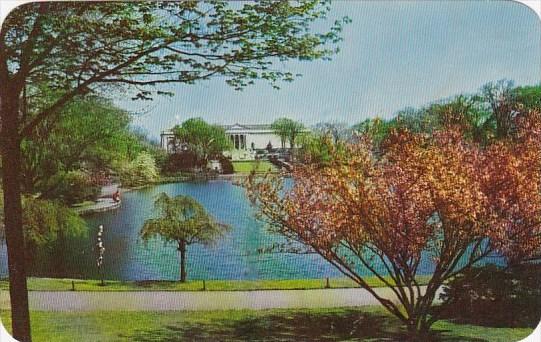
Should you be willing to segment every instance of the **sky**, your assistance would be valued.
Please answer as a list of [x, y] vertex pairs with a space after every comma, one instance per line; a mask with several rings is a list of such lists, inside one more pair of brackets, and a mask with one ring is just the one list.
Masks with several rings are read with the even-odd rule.
[[159, 97], [150, 102], [144, 101], [117, 100], [118, 105], [135, 113], [134, 125], [143, 128], [153, 138], [158, 138], [161, 131], [172, 127], [191, 117], [201, 117], [210, 123], [227, 124], [271, 123], [274, 119], [286, 116], [309, 125], [324, 121], [340, 121], [353, 124], [371, 117], [389, 118], [405, 107], [419, 107], [434, 101], [463, 93], [474, 93], [485, 83], [502, 79], [513, 80], [516, 85], [532, 85], [541, 83], [541, 21], [535, 13], [520, 3], [509, 1], [366, 1], [334, 1], [326, 25], [330, 25], [334, 20], [347, 15], [353, 22], [345, 26], [339, 54], [330, 61], [300, 62], [287, 62], [276, 66], [304, 75], [291, 83], [282, 83], [279, 91], [262, 81], [242, 91], [236, 91], [225, 83], [223, 78], [217, 78], [192, 85], [172, 85], [166, 88], [176, 94], [172, 97]]

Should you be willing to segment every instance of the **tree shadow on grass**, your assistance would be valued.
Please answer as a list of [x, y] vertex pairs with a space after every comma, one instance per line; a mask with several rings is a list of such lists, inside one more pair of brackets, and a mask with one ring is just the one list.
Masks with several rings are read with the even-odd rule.
[[[319, 341], [323, 342], [340, 341], [405, 341], [406, 337], [399, 321], [392, 317], [377, 313], [367, 313], [352, 309], [335, 312], [317, 312], [287, 311], [276, 313], [247, 316], [237, 319], [217, 320], [210, 323], [179, 322], [173, 325], [167, 325], [159, 329], [154, 330], [140, 331], [133, 335], [127, 336], [129, 340], [142, 342], [159, 341], [250, 341], [258, 342], [277, 341]], [[457, 342], [461, 341], [480, 342], [486, 340], [457, 336], [450, 337], [443, 335], [444, 331], [434, 332], [433, 341]]]

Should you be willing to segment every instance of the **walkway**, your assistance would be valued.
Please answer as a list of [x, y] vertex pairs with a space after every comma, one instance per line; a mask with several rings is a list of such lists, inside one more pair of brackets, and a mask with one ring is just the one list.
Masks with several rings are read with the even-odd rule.
[[119, 184], [110, 184], [112, 185], [102, 186], [100, 194], [98, 199], [94, 203], [72, 208], [81, 215], [84, 215], [99, 212], [107, 211], [116, 209], [120, 207], [121, 203], [117, 202], [112, 199], [112, 195], [119, 190]]
[[117, 202], [110, 198], [98, 198], [94, 203], [78, 207], [72, 207], [78, 214], [83, 215], [89, 214], [91, 213], [102, 212], [116, 209], [121, 206], [121, 201]]
[[[88, 311], [111, 310], [134, 311], [162, 311], [207, 310], [250, 309], [255, 310], [277, 308], [323, 308], [379, 305], [375, 298], [363, 289], [353, 288], [355, 289], [330, 289], [294, 290], [237, 291], [179, 292], [165, 291], [141, 292], [61, 292], [33, 291], [29, 292], [30, 308], [34, 310], [55, 311]], [[7, 291], [0, 291], [0, 308], [7, 308], [9, 304], [9, 296]], [[388, 298], [394, 298], [390, 289], [386, 288], [377, 288], [377, 294]]]
[[102, 186], [101, 191], [99, 197], [110, 197], [116, 192], [119, 190], [120, 184], [109, 184], [111, 185]]

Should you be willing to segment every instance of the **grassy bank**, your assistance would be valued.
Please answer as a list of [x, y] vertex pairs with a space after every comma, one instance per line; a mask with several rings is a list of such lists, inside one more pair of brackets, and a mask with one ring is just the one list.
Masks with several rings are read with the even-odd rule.
[[[247, 310], [201, 312], [176, 312], [164, 313], [142, 312], [99, 312], [87, 313], [43, 312], [35, 311], [31, 313], [33, 341], [161, 341], [367, 341], [403, 341], [403, 330], [399, 321], [378, 307], [365, 307], [358, 309], [308, 309], [251, 311]], [[453, 323], [448, 321], [442, 321], [434, 324], [435, 341], [503, 341], [508, 342], [517, 341], [529, 335], [533, 329], [527, 328], [494, 328]], [[6, 327], [10, 329], [9, 312], [0, 310], [0, 315]]]
[[[59, 279], [53, 278], [36, 278], [32, 277], [28, 279], [28, 287], [30, 291], [68, 291], [72, 290], [72, 281], [76, 291], [199, 291], [203, 290], [203, 281], [199, 280], [192, 280], [185, 283], [181, 283], [176, 281], [144, 281], [138, 282], [106, 281], [106, 286], [100, 286], [100, 280]], [[326, 279], [296, 279], [294, 280], [209, 280], [205, 281], [205, 290], [212, 291], [266, 290], [285, 290], [318, 289], [327, 287]], [[358, 287], [353, 281], [347, 278], [329, 278], [329, 288], [347, 288]], [[374, 287], [381, 287], [385, 285], [375, 277], [368, 277], [367, 280], [370, 285]], [[8, 290], [8, 280], [0, 280], [0, 290]], [[428, 277], [424, 276], [419, 278], [419, 283], [427, 283]]]
[[257, 161], [236, 161], [232, 162], [234, 171], [236, 173], [249, 173], [255, 168], [257, 172], [263, 172], [272, 171], [276, 170], [275, 166], [270, 162], [265, 160]]

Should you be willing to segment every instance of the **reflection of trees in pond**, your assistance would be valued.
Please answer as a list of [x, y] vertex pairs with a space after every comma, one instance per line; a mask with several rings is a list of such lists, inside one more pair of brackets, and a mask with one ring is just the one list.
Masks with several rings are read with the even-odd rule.
[[[231, 225], [232, 230], [223, 237], [218, 245], [213, 247], [196, 246], [188, 251], [188, 267], [192, 279], [284, 279], [333, 277], [341, 276], [317, 255], [299, 255], [287, 253], [258, 253], [258, 250], [283, 241], [282, 237], [268, 233], [266, 227], [254, 218], [253, 211], [245, 196], [244, 189], [228, 182], [215, 181], [211, 182], [168, 184], [123, 193], [122, 207], [118, 210], [94, 214], [85, 217], [88, 227], [88, 238], [67, 238], [64, 246], [56, 256], [53, 252], [42, 253], [32, 267], [32, 275], [98, 279], [94, 253], [93, 249], [98, 225], [103, 224], [105, 228], [104, 243], [106, 248], [104, 270], [106, 279], [142, 280], [147, 279], [173, 280], [178, 278], [178, 254], [174, 246], [164, 244], [162, 240], [151, 241], [146, 248], [136, 235], [143, 221], [152, 215], [152, 201], [157, 193], [165, 191], [171, 195], [182, 194], [191, 195], [203, 204], [207, 210], [221, 222]], [[433, 265], [428, 258], [423, 258], [421, 268], [425, 274], [431, 272]], [[0, 264], [0, 276], [7, 275], [7, 264]]]
[[[84, 217], [88, 227], [88, 238], [66, 238], [66, 247], [59, 258], [54, 260], [54, 254], [45, 253], [39, 256], [39, 261], [32, 268], [32, 275], [98, 279], [93, 249], [98, 225], [104, 224], [104, 242], [105, 248], [104, 273], [106, 279], [135, 280], [155, 279], [173, 280], [178, 278], [178, 255], [174, 246], [166, 245], [160, 240], [152, 241], [146, 248], [137, 235], [143, 221], [152, 216], [152, 203], [156, 194], [163, 191], [171, 195], [185, 194], [196, 198], [219, 221], [231, 225], [232, 230], [221, 239], [219, 244], [213, 247], [195, 246], [188, 251], [188, 266], [192, 279], [285, 279], [333, 277], [339, 275], [316, 255], [299, 255], [278, 253], [266, 254], [257, 253], [258, 249], [267, 247], [281, 241], [281, 237], [268, 233], [264, 225], [253, 217], [253, 211], [245, 195], [244, 189], [224, 181], [212, 181], [208, 182], [167, 184], [124, 192], [122, 206], [117, 210], [93, 214]], [[0, 265], [0, 276], [7, 275], [7, 265]], [[55, 269], [54, 262], [60, 263], [62, 267]]]

